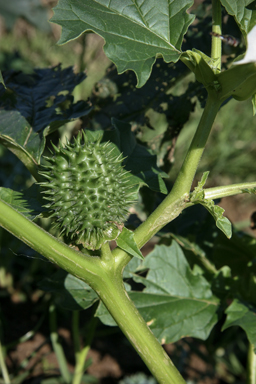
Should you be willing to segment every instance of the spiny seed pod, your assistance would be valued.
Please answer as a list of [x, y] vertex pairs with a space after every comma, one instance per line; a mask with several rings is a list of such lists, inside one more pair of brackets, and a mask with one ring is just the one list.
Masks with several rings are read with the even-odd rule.
[[44, 190], [45, 198], [51, 202], [46, 205], [60, 230], [69, 238], [71, 243], [82, 244], [85, 248], [94, 250], [99, 248], [107, 241], [114, 240], [120, 233], [129, 208], [134, 201], [134, 189], [130, 182], [130, 173], [125, 171], [121, 164], [123, 159], [121, 154], [115, 155], [117, 148], [111, 143], [90, 142], [84, 132], [72, 143], [68, 143], [63, 147], [58, 148], [53, 145], [55, 152], [54, 157], [45, 159], [50, 163], [41, 173], [48, 181], [40, 183]]

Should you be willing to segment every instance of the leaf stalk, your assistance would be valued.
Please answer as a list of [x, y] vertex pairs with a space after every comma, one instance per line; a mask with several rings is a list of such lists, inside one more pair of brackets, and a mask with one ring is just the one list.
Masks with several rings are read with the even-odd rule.
[[247, 373], [247, 379], [246, 384], [256, 384], [256, 355], [254, 349], [255, 348], [253, 344], [249, 342], [248, 354]]
[[244, 190], [248, 190], [256, 188], [256, 182], [246, 182], [248, 183], [243, 183], [233, 184], [225, 186], [220, 186], [212, 188], [208, 188], [204, 189], [204, 198], [207, 199], [216, 199], [235, 195], [247, 192]]
[[216, 60], [216, 73], [217, 73], [221, 71], [221, 66], [222, 46], [222, 42], [220, 38], [215, 36], [214, 35], [214, 34], [221, 35], [222, 33], [222, 22], [221, 5], [220, 0], [212, 0], [212, 33], [213, 33], [212, 37], [211, 58]]

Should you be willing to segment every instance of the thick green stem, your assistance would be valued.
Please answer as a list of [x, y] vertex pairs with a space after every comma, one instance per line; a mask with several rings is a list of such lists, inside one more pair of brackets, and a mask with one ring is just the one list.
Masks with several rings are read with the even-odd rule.
[[122, 279], [120, 273], [115, 274], [111, 272], [108, 279], [105, 279], [104, 286], [99, 287], [99, 291], [96, 287], [96, 290], [102, 301], [118, 325], [157, 380], [159, 384], [185, 384], [185, 382], [167, 355], [164, 350], [150, 330], [134, 305], [124, 288]]
[[221, 64], [222, 46], [222, 42], [220, 38], [215, 36], [214, 35], [214, 34], [221, 35], [222, 33], [222, 24], [221, 5], [220, 0], [212, 0], [212, 21], [213, 19], [212, 30], [213, 33], [212, 40], [211, 58], [216, 60], [216, 73], [220, 72], [221, 70]]
[[7, 204], [0, 200], [0, 225], [7, 230], [44, 256], [91, 286], [97, 293], [122, 331], [134, 347], [160, 384], [185, 384], [185, 382], [152, 333], [128, 296], [124, 288], [120, 269], [114, 258], [107, 263], [99, 258], [87, 256], [70, 248], [53, 237], [31, 222]]
[[37, 252], [75, 276], [81, 278], [81, 274], [88, 285], [97, 277], [99, 279], [101, 268], [99, 265], [100, 259], [97, 257], [88, 256], [75, 250], [63, 243], [59, 241], [41, 228], [21, 215], [5, 202], [0, 199], [0, 225]]
[[248, 356], [247, 371], [247, 379], [246, 384], [256, 384], [256, 355], [254, 351], [254, 345], [249, 342]]
[[206, 145], [212, 127], [217, 114], [220, 107], [221, 103], [216, 97], [209, 95], [206, 104], [205, 108], [202, 115], [197, 129], [190, 146], [182, 166], [175, 183], [170, 195], [174, 194], [179, 196], [189, 192], [197, 169]]

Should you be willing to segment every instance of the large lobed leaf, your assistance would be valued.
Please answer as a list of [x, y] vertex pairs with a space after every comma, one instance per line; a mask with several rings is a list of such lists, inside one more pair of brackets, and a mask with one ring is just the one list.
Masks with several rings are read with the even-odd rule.
[[[143, 292], [131, 291], [129, 286], [125, 284], [129, 295], [156, 336], [163, 343], [174, 342], [185, 336], [191, 336], [206, 339], [217, 320], [216, 312], [219, 306], [218, 299], [213, 296], [209, 284], [203, 276], [193, 274], [179, 245], [174, 241], [170, 247], [164, 246], [157, 246], [153, 252], [147, 256], [143, 263], [135, 257], [125, 269], [124, 278], [132, 277], [138, 282], [143, 283], [146, 287]], [[43, 280], [40, 284], [41, 289], [55, 293], [56, 299], [61, 306], [71, 310], [89, 308], [97, 299], [96, 294], [85, 283], [63, 271], [59, 271], [51, 277]], [[105, 325], [116, 325], [104, 305], [100, 303], [96, 314]], [[145, 268], [149, 270], [146, 278], [140, 277], [135, 271], [139, 272]]]
[[245, 302], [235, 299], [230, 306], [226, 310], [227, 317], [222, 329], [222, 331], [232, 326], [239, 326], [245, 331], [250, 342], [256, 347], [256, 307], [252, 306]]
[[[153, 252], [148, 255], [139, 270], [144, 268], [149, 269], [146, 279], [137, 275], [134, 277], [135, 281], [143, 284], [147, 287], [141, 292], [128, 292], [130, 297], [134, 302], [139, 311], [150, 326], [153, 332], [162, 343], [167, 343], [176, 341], [185, 336], [191, 336], [206, 339], [217, 320], [216, 310], [218, 309], [218, 300], [212, 294], [209, 284], [203, 276], [193, 274], [179, 245], [174, 241], [170, 247], [163, 246], [157, 246]], [[110, 325], [115, 325], [114, 321], [108, 314], [104, 306], [100, 305], [97, 314], [104, 323]]]
[[92, 31], [98, 34], [104, 38], [106, 42], [104, 50], [107, 56], [116, 64], [119, 74], [128, 69], [132, 69], [136, 74], [138, 81], [138, 86], [143, 86], [149, 77], [153, 65], [157, 56], [162, 56], [166, 62], [176, 61], [179, 59], [181, 46], [184, 35], [187, 31], [188, 26], [193, 22], [195, 16], [187, 14], [187, 10], [194, 2], [190, 0], [161, 0], [156, 3], [154, 0], [143, 1], [137, 0], [125, 0], [121, 1], [97, 0], [60, 0], [58, 4], [54, 9], [54, 15], [52, 21], [62, 26], [62, 34], [59, 43], [63, 44], [78, 37], [84, 32]]
[[252, 28], [255, 24], [256, 12], [256, 10], [250, 9], [250, 4], [251, 6], [254, 1], [255, 0], [247, 0], [243, 1], [237, 0], [221, 0], [222, 5], [224, 6], [228, 14], [233, 15], [239, 27], [243, 32], [247, 34]]

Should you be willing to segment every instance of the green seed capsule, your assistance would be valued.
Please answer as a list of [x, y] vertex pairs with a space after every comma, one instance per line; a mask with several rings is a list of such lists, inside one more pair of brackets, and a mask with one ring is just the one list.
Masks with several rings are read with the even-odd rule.
[[[89, 142], [84, 132], [72, 143], [67, 142], [65, 146], [59, 149], [54, 146], [55, 154], [50, 162], [51, 166], [45, 166], [41, 174], [46, 178], [46, 182], [40, 183], [44, 190], [45, 198], [51, 203], [47, 204], [51, 215], [60, 231], [67, 236], [72, 244], [81, 244], [86, 248], [94, 250], [99, 248], [107, 241], [114, 240], [120, 233], [132, 202], [130, 194], [134, 192], [134, 186], [129, 183], [130, 176], [129, 172], [124, 171], [121, 165], [122, 156], [113, 154], [114, 145], [112, 143]], [[80, 143], [83, 137], [85, 143]]]

